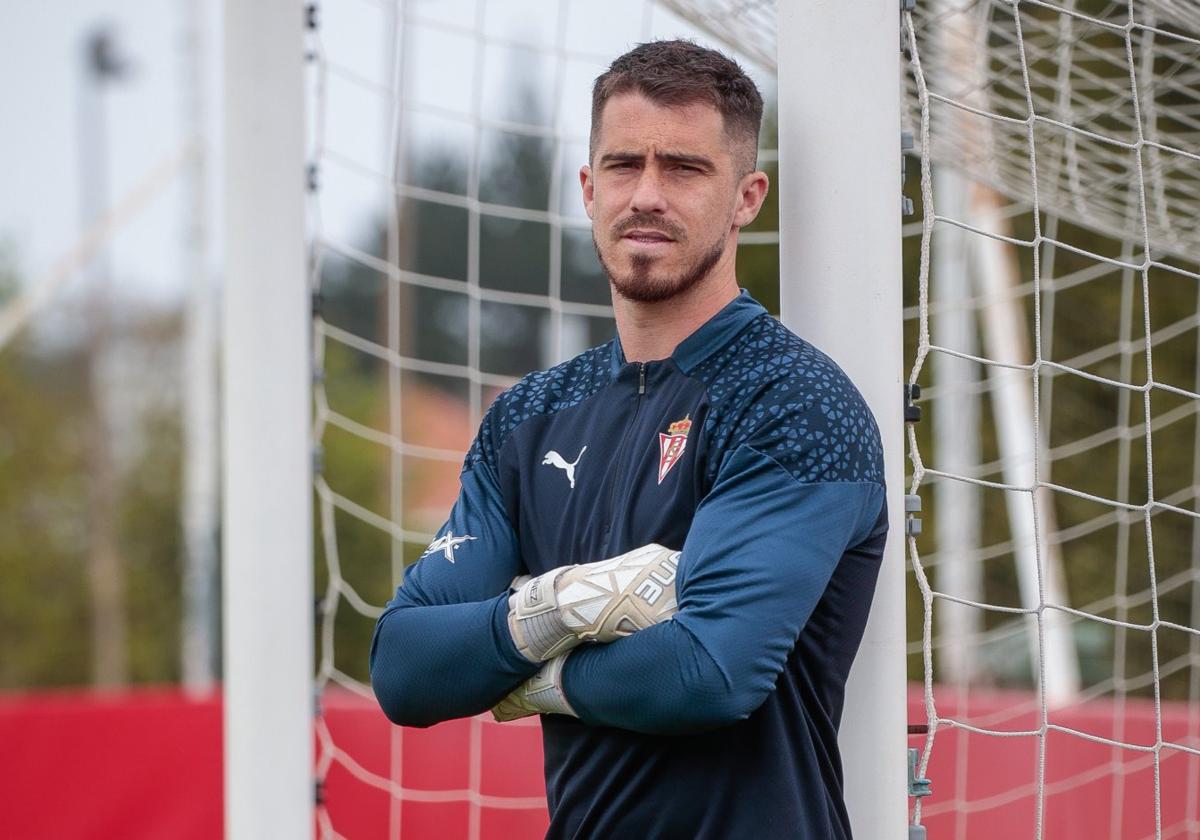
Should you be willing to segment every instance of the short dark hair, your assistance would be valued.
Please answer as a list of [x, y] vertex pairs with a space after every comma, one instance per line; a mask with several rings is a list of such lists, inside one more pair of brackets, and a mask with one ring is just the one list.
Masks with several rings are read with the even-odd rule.
[[713, 106], [722, 116], [726, 133], [740, 148], [733, 153], [741, 175], [754, 170], [756, 164], [758, 140], [763, 108], [762, 98], [755, 84], [736, 62], [718, 51], [703, 47], [691, 41], [679, 39], [653, 41], [641, 44], [613, 61], [608, 70], [596, 79], [593, 88], [589, 158], [593, 156], [603, 110], [608, 100], [615, 95], [637, 92], [659, 105], [680, 106], [703, 102]]

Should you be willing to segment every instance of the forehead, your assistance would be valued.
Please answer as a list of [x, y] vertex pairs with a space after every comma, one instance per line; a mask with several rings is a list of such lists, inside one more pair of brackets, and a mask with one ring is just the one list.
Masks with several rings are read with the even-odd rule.
[[695, 102], [684, 105], [664, 105], [656, 103], [639, 93], [624, 93], [612, 97], [604, 106], [596, 139], [596, 152], [623, 151], [649, 151], [657, 149], [668, 149], [674, 152], [702, 153], [711, 156], [730, 153], [730, 140], [724, 129], [724, 119], [716, 108], [706, 102]]

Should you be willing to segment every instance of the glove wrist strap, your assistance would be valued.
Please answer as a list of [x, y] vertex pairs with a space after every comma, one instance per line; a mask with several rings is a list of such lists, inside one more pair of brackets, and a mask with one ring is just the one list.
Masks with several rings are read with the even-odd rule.
[[569, 658], [569, 653], [550, 660], [532, 677], [526, 683], [526, 697], [541, 713], [560, 714], [578, 717], [566, 698], [562, 685], [562, 679], [565, 662]]
[[579, 640], [565, 622], [558, 609], [556, 586], [557, 578], [570, 567], [561, 567], [534, 578], [523, 585], [509, 598], [509, 627], [518, 651], [532, 662], [543, 662], [568, 651], [579, 644]]

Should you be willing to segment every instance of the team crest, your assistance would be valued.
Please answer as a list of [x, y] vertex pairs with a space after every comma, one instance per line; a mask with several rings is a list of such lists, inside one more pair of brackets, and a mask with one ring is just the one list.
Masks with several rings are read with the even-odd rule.
[[658, 484], [661, 484], [668, 473], [681, 458], [685, 450], [689, 431], [693, 423], [688, 416], [681, 420], [670, 424], [666, 433], [659, 432], [660, 458], [658, 474]]

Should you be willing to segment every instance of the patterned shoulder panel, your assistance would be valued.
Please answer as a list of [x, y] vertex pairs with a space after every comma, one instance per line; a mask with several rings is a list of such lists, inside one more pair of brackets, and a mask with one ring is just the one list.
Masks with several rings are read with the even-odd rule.
[[766, 313], [750, 323], [735, 340], [696, 367], [691, 374], [706, 383], [711, 406], [704, 430], [714, 456], [708, 463], [709, 487], [715, 480], [723, 456], [746, 442], [778, 461], [796, 480], [807, 483], [826, 481], [871, 481], [883, 484], [882, 444], [873, 415], [859, 391], [836, 363]]
[[550, 369], [530, 373], [498, 396], [486, 413], [478, 433], [464, 460], [463, 471], [471, 470], [481, 459], [494, 467], [497, 454], [511, 435], [521, 423], [533, 416], [552, 414], [580, 403], [596, 393], [609, 383], [611, 376], [612, 341], [587, 351]]

